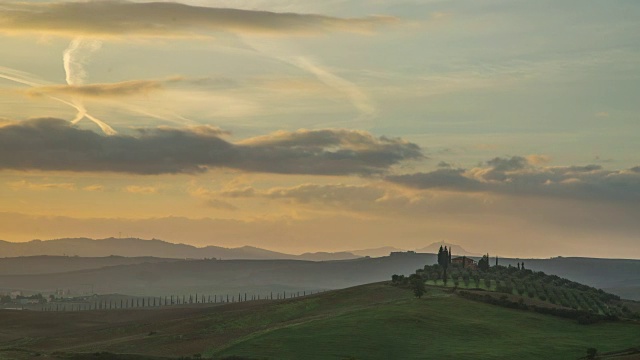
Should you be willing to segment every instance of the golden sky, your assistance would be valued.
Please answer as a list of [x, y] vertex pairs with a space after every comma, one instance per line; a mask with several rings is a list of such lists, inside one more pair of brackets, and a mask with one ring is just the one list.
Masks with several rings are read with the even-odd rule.
[[579, 256], [640, 258], [638, 241], [640, 210], [640, 103], [636, 98], [640, 90], [640, 3], [583, 0], [522, 2], [508, 1], [332, 1], [312, 3], [296, 0], [210, 1], [54, 1], [2, 2], [0, 10], [0, 126], [0, 240], [25, 241], [37, 238], [133, 236], [200, 245], [239, 246], [250, 245], [288, 252], [335, 251], [386, 246], [413, 249], [441, 240], [464, 246], [468, 251], [520, 257]]

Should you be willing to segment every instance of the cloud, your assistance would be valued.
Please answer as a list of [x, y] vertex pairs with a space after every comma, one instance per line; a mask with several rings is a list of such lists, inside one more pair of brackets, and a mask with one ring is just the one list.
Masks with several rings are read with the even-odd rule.
[[534, 165], [542, 165], [547, 163], [551, 161], [550, 157], [546, 155], [533, 154], [526, 156], [526, 158], [528, 163]]
[[342, 31], [367, 33], [373, 31], [377, 26], [397, 21], [394, 17], [374, 16], [359, 18], [340, 18], [320, 15], [274, 12], [193, 6], [176, 3], [138, 3], [126, 1], [87, 1], [85, 2], [60, 2], [28, 3], [24, 2], [4, 4], [0, 7], [0, 31], [11, 33], [21, 33], [25, 32], [39, 34], [46, 33], [71, 37], [84, 36], [100, 37], [141, 36], [188, 36], [201, 35], [205, 32], [224, 32], [267, 35], [296, 35], [315, 34], [330, 31]]
[[82, 188], [82, 190], [86, 191], [99, 192], [104, 191], [104, 186], [99, 184], [92, 184], [94, 185], [89, 185]]
[[41, 118], [8, 125], [0, 127], [0, 169], [33, 170], [57, 170], [83, 172], [113, 172], [139, 174], [200, 173], [212, 168], [221, 167], [253, 172], [289, 174], [340, 175], [368, 175], [385, 173], [394, 165], [406, 160], [421, 159], [423, 155], [418, 145], [396, 138], [376, 137], [368, 132], [342, 129], [282, 131], [233, 143], [222, 138], [224, 132], [218, 128], [203, 126], [178, 129], [166, 127], [135, 129], [135, 136], [118, 134], [106, 136], [78, 128], [63, 119]]
[[438, 169], [434, 171], [426, 173], [419, 173], [400, 175], [394, 175], [386, 177], [387, 181], [403, 185], [408, 187], [420, 189], [430, 189], [434, 188], [458, 190], [471, 191], [478, 191], [482, 189], [482, 185], [479, 181], [469, 177], [464, 174], [464, 169], [455, 169], [446, 168], [442, 169]]
[[156, 80], [133, 80], [124, 82], [100, 84], [80, 85], [54, 85], [34, 87], [26, 91], [29, 95], [35, 96], [50, 95], [67, 95], [93, 98], [116, 97], [139, 95], [145, 95], [163, 88], [165, 82]]
[[325, 185], [313, 184], [304, 184], [292, 187], [277, 187], [265, 190], [260, 190], [250, 187], [220, 191], [217, 195], [232, 198], [247, 198], [258, 197], [272, 199], [279, 199], [292, 200], [299, 203], [315, 203], [319, 202], [327, 204], [346, 206], [346, 203], [366, 202], [371, 203], [383, 198], [386, 194], [386, 190], [370, 184], [364, 185], [330, 184]]
[[237, 210], [239, 209], [235, 206], [227, 202], [217, 199], [208, 199], [206, 203], [209, 206], [216, 209], [222, 210], [233, 211]]
[[22, 181], [17, 181], [8, 183], [9, 187], [15, 190], [33, 190], [37, 191], [50, 190], [75, 190], [75, 184], [71, 183], [34, 183], [24, 180], [20, 180]]
[[620, 170], [605, 170], [599, 165], [571, 166], [537, 166], [525, 157], [515, 156], [510, 158], [495, 158], [486, 162], [483, 166], [470, 169], [439, 169], [432, 172], [387, 176], [386, 180], [393, 183], [416, 189], [446, 189], [465, 192], [485, 192], [508, 195], [521, 196], [543, 196], [589, 200], [636, 202], [640, 200], [640, 167]]
[[154, 194], [158, 193], [159, 189], [158, 187], [148, 186], [140, 186], [132, 185], [124, 188], [124, 191], [129, 193], [138, 194]]

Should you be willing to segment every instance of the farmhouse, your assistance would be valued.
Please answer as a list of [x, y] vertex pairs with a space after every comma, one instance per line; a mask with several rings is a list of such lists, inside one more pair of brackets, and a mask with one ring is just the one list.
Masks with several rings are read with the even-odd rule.
[[452, 265], [453, 264], [459, 264], [466, 268], [476, 269], [477, 267], [477, 262], [474, 260], [470, 258], [466, 257], [456, 257], [451, 260]]

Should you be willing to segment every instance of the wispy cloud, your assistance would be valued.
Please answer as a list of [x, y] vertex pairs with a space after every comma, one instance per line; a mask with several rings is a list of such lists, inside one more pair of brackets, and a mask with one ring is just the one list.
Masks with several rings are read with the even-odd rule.
[[107, 83], [83, 85], [53, 85], [33, 87], [27, 90], [28, 95], [38, 96], [51, 94], [76, 96], [94, 98], [115, 97], [139, 95], [146, 95], [151, 92], [159, 90], [164, 87], [164, 81], [154, 80], [134, 80], [115, 83]]
[[343, 78], [316, 64], [306, 57], [296, 57], [290, 60], [293, 64], [315, 75], [320, 81], [333, 88], [344, 93], [350, 100], [358, 110], [363, 118], [368, 119], [372, 117], [377, 113], [377, 109], [372, 101], [364, 91], [360, 89], [357, 85]]
[[124, 188], [124, 191], [129, 193], [138, 194], [154, 194], [158, 193], [160, 189], [158, 187], [152, 186], [143, 186], [131, 185]]
[[193, 6], [176, 3], [138, 3], [126, 1], [88, 1], [83, 2], [9, 3], [0, 7], [0, 30], [9, 33], [21, 33], [26, 32], [40, 34], [44, 33], [75, 37], [79, 35], [95, 37], [164, 36], [201, 36], [209, 32], [227, 32], [249, 34], [286, 36], [315, 34], [330, 31], [342, 31], [368, 33], [374, 30], [377, 26], [396, 22], [395, 17], [373, 16], [361, 18], [340, 18], [313, 14], [279, 13], [274, 12]]
[[104, 191], [104, 186], [99, 184], [92, 184], [94, 185], [89, 185], [82, 188], [82, 190], [87, 191], [95, 192], [99, 192]]
[[73, 183], [35, 183], [24, 180], [20, 180], [22, 181], [17, 181], [8, 183], [9, 187], [15, 190], [33, 190], [37, 191], [50, 190], [75, 190], [77, 186]]

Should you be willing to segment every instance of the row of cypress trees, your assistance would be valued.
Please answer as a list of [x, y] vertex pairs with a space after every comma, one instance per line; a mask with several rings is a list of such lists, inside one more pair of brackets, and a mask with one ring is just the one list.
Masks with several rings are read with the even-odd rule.
[[269, 296], [253, 295], [238, 293], [238, 296], [208, 295], [189, 295], [188, 299], [185, 295], [179, 296], [151, 297], [135, 298], [115, 300], [106, 300], [90, 302], [76, 303], [49, 303], [41, 308], [42, 311], [73, 311], [106, 310], [142, 308], [192, 304], [215, 303], [225, 303], [240, 302], [262, 300], [278, 300], [315, 294], [312, 290], [307, 295], [307, 291], [289, 292], [284, 291], [275, 293], [271, 292]]

